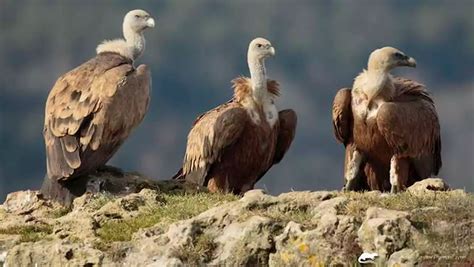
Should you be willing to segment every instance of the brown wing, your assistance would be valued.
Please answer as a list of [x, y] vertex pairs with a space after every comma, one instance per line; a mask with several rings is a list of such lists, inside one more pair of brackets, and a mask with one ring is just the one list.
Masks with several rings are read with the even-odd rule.
[[381, 133], [395, 154], [415, 159], [415, 165], [417, 160], [422, 160], [418, 163], [419, 168], [423, 168], [424, 172], [437, 173], [441, 166], [441, 150], [440, 127], [436, 110], [433, 102], [423, 85], [406, 79], [396, 79], [395, 84], [399, 95], [391, 102], [383, 104], [380, 108], [377, 115], [377, 125]]
[[294, 110], [289, 109], [283, 110], [279, 112], [279, 128], [276, 147], [273, 164], [279, 163], [283, 158], [285, 154], [288, 150], [295, 136], [297, 123], [297, 116]]
[[265, 175], [272, 166], [272, 165], [277, 164], [281, 161], [288, 150], [295, 136], [297, 123], [297, 117], [296, 112], [290, 109], [286, 109], [288, 110], [283, 110], [279, 112], [279, 126], [277, 140], [274, 157], [272, 164], [264, 172], [259, 175], [258, 181]]
[[[48, 176], [53, 179], [66, 179], [74, 176], [76, 169], [88, 169], [83, 164], [82, 154], [90, 151], [94, 151], [101, 147], [104, 131], [107, 126], [107, 111], [117, 90], [127, 87], [127, 75], [132, 72], [133, 68], [130, 61], [120, 56], [108, 53], [94, 58], [59, 78], [49, 94], [45, 111], [44, 135], [46, 147]], [[147, 78], [145, 73], [140, 79]], [[107, 150], [114, 151], [113, 147]]]
[[335, 136], [338, 141], [346, 145], [352, 140], [352, 122], [351, 97], [351, 90], [348, 88], [344, 88], [339, 90], [335, 97], [333, 102], [332, 115], [333, 127]]
[[190, 182], [201, 185], [205, 185], [207, 173], [212, 165], [220, 159], [223, 149], [237, 141], [249, 120], [247, 112], [236, 103], [231, 102], [220, 106], [202, 115], [195, 123], [189, 134], [182, 172], [188, 182]]

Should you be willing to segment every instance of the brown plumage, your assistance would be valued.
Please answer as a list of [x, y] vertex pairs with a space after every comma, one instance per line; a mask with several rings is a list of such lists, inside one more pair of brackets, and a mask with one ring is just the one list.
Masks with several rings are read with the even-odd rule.
[[[251, 98], [251, 83], [248, 78], [240, 77], [233, 80], [234, 96], [232, 100], [209, 111], [198, 117], [189, 133], [185, 156], [182, 169], [176, 178], [184, 178], [189, 182], [206, 186], [213, 192], [218, 191], [232, 192], [238, 194], [253, 188], [255, 184], [273, 164], [279, 163], [288, 149], [294, 137], [296, 125], [296, 114], [291, 110], [284, 110], [279, 112], [279, 120], [272, 126], [263, 118], [267, 118], [261, 106], [257, 108], [254, 115], [260, 118], [259, 123], [255, 123], [243, 103]], [[268, 79], [268, 92], [274, 96], [278, 96], [278, 82]]]
[[[179, 179], [184, 179], [188, 182], [208, 187], [211, 192], [221, 191], [239, 194], [253, 188], [255, 184], [268, 170], [272, 165], [280, 162], [290, 145], [294, 137], [296, 126], [296, 113], [291, 110], [285, 110], [277, 113], [273, 103], [275, 98], [279, 95], [278, 82], [271, 80], [265, 80], [265, 84], [260, 88], [266, 90], [261, 92], [253, 86], [266, 76], [253, 73], [252, 64], [249, 64], [253, 75], [252, 79], [240, 77], [233, 80], [234, 96], [232, 100], [209, 111], [198, 117], [189, 133], [185, 156], [182, 168], [174, 178]], [[249, 55], [253, 53], [261, 54], [259, 48], [265, 45], [267, 50], [273, 49], [265, 39], [258, 38], [249, 45]], [[262, 95], [262, 99], [256, 101], [256, 95]], [[261, 65], [258, 69], [265, 69]], [[249, 56], [249, 61], [253, 58]]]
[[[106, 48], [99, 52], [97, 56], [60, 77], [56, 82], [47, 99], [45, 111], [44, 133], [47, 161], [47, 175], [41, 191], [47, 197], [58, 200], [64, 204], [69, 204], [75, 196], [82, 194], [85, 189], [85, 184], [81, 184], [77, 181], [72, 182], [104, 165], [110, 159], [133, 130], [143, 119], [149, 104], [150, 79], [150, 73], [147, 66], [141, 65], [135, 68], [133, 64], [134, 57], [127, 57], [129, 50], [120, 50], [121, 46], [114, 43], [114, 52], [108, 52]], [[135, 19], [136, 14], [148, 16], [146, 12], [139, 10], [128, 13]]]
[[[333, 118], [334, 132], [337, 139], [346, 146], [345, 168], [346, 190], [361, 190], [366, 189], [386, 191], [390, 189], [394, 192], [403, 189], [417, 181], [438, 173], [441, 166], [441, 145], [439, 121], [434, 104], [425, 87], [418, 83], [407, 79], [391, 77], [387, 72], [392, 68], [398, 66], [415, 66], [415, 61], [394, 48], [383, 48], [376, 51], [369, 61], [369, 69], [357, 77], [352, 90], [345, 88], [340, 90], [335, 97], [333, 105]], [[381, 66], [371, 69], [377, 60], [385, 62], [391, 67]], [[380, 88], [373, 88], [373, 81], [377, 82]]]
[[[131, 61], [115, 53], [103, 53], [59, 78], [50, 93], [46, 104], [44, 133], [47, 155], [47, 168], [49, 178], [61, 181], [89, 172], [104, 164], [128, 136], [130, 132], [144, 117], [149, 101], [149, 91], [150, 75], [147, 67], [143, 64], [136, 69], [132, 66]], [[128, 112], [123, 112], [125, 108]]]

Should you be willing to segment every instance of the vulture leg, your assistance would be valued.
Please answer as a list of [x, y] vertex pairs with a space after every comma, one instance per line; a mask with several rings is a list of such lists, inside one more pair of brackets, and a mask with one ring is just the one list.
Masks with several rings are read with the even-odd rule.
[[[366, 163], [363, 159], [359, 166], [360, 166], [354, 179], [352, 179], [348, 190], [346, 183], [344, 185], [342, 190], [347, 191], [351, 190], [356, 191], [360, 191], [369, 190], [368, 184], [367, 183], [367, 179], [364, 170]], [[345, 148], [344, 174], [344, 178], [345, 177], [347, 176], [350, 169], [349, 166], [353, 158], [353, 155], [356, 149], [354, 143], [348, 143]]]
[[406, 187], [408, 180], [409, 168], [410, 164], [408, 159], [406, 158], [400, 158], [394, 155], [391, 159], [390, 166], [390, 175], [391, 193], [397, 193], [404, 189]]
[[88, 176], [83, 176], [75, 178], [70, 181], [59, 182], [54, 179], [50, 179], [46, 174], [40, 191], [43, 196], [48, 199], [53, 199], [57, 201], [64, 206], [69, 207], [72, 205], [74, 199], [84, 194], [87, 188]]
[[354, 191], [358, 189], [361, 183], [360, 178], [361, 167], [364, 159], [363, 154], [354, 147], [350, 146], [346, 146], [346, 155], [345, 178], [345, 182], [344, 191]]

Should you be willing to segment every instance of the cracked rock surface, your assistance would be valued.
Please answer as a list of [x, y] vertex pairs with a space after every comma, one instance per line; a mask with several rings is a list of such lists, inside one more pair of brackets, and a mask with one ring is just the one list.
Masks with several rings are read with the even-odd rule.
[[[396, 195], [369, 192], [363, 193], [327, 191], [312, 192], [308, 191], [284, 193], [278, 196], [272, 196], [261, 190], [251, 190], [242, 197], [206, 193], [177, 184], [154, 181], [152, 186], [126, 194], [112, 194], [108, 192], [88, 193], [75, 200], [72, 209], [68, 210], [41, 198], [37, 191], [21, 191], [10, 194], [4, 204], [0, 206], [0, 266], [136, 266], [194, 266], [198, 265], [239, 266], [287, 266], [354, 265], [363, 252], [378, 253], [377, 261], [387, 266], [411, 266], [424, 263], [435, 264], [474, 264], [474, 248], [472, 244], [474, 230], [473, 195], [460, 190], [448, 190], [443, 181], [433, 179], [415, 184], [415, 188]], [[129, 183], [121, 176], [120, 183], [132, 189], [136, 183], [142, 186], [150, 181], [135, 174]]]

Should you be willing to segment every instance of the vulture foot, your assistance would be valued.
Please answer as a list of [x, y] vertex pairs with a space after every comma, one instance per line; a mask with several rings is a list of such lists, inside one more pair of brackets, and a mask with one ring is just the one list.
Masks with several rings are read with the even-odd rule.
[[74, 180], [60, 182], [49, 178], [46, 174], [40, 191], [44, 198], [57, 201], [62, 205], [67, 207], [71, 206], [74, 199], [84, 194], [87, 188], [87, 185], [89, 178], [88, 176], [83, 176], [72, 179]]
[[356, 178], [349, 180], [347, 180], [345, 186], [344, 184], [343, 190], [344, 192], [355, 191], [357, 190], [359, 186], [359, 182], [358, 179], [354, 179]]
[[399, 193], [401, 191], [399, 186], [397, 185], [392, 185], [391, 188], [391, 193], [394, 194]]

